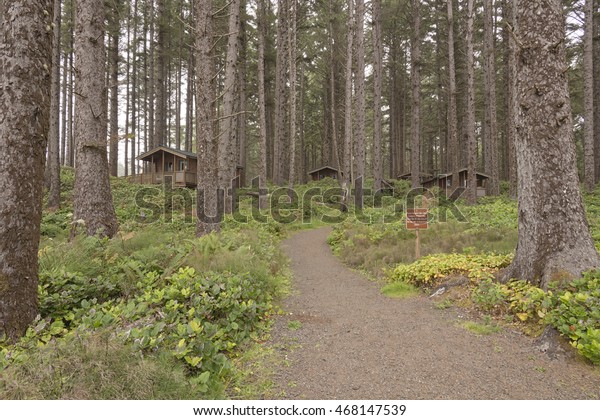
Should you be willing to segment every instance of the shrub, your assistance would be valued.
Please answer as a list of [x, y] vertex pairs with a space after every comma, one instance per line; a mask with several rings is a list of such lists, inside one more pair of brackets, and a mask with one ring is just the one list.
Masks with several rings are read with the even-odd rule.
[[596, 364], [600, 364], [600, 271], [590, 271], [581, 278], [572, 282], [567, 289], [557, 295], [556, 305], [549, 313], [549, 322], [559, 330], [562, 334], [570, 339], [573, 346], [577, 348], [578, 352]]
[[489, 279], [493, 277], [493, 273], [499, 269], [507, 266], [512, 260], [512, 255], [480, 254], [471, 255], [463, 254], [438, 254], [426, 256], [411, 264], [400, 264], [388, 272], [388, 277], [391, 282], [401, 282], [410, 283], [419, 286], [432, 286], [441, 279], [453, 275], [464, 275], [473, 280]]

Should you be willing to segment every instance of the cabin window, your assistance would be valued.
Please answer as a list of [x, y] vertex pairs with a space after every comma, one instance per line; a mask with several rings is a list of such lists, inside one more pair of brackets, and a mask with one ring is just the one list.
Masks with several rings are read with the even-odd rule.
[[334, 173], [332, 176], [333, 179], [337, 179], [337, 174]]
[[446, 180], [446, 185], [447, 187], [451, 187], [452, 185], [452, 181], [450, 177], [447, 177]]
[[186, 166], [186, 162], [183, 160], [179, 160], [179, 169], [177, 170], [182, 171], [183, 171], [187, 169]]
[[173, 162], [167, 162], [166, 165], [166, 172], [173, 172]]

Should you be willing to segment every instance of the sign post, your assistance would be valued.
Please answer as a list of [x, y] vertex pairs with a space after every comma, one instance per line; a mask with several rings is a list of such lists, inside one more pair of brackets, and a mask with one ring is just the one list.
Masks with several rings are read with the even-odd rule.
[[415, 255], [416, 259], [419, 259], [421, 255], [420, 244], [420, 236], [419, 231], [422, 229], [428, 229], [428, 208], [413, 208], [411, 209], [407, 209], [406, 222], [406, 226], [407, 230], [415, 230], [416, 234]]

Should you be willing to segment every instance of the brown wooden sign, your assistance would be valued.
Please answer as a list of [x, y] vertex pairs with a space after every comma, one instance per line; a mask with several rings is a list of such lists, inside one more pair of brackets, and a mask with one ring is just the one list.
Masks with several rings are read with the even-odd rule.
[[407, 209], [406, 224], [406, 228], [409, 230], [419, 230], [428, 229], [428, 208], [414, 208], [412, 209]]

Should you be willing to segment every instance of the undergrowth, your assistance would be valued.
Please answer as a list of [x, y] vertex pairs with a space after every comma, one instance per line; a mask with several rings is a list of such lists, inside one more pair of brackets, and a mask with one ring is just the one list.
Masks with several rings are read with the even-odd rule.
[[[279, 249], [278, 244], [286, 229], [273, 221], [261, 224], [255, 222], [241, 223], [228, 215], [220, 233], [194, 238], [194, 224], [188, 221], [183, 200], [172, 200], [173, 213], [165, 212], [155, 220], [136, 205], [134, 198], [145, 187], [132, 185], [121, 179], [113, 179], [113, 193], [121, 230], [113, 239], [78, 236], [69, 241], [72, 216], [68, 199], [72, 190], [72, 170], [63, 175], [65, 207], [58, 211], [44, 213], [39, 261], [39, 297], [40, 315], [17, 344], [0, 343], [0, 399], [178, 399], [223, 398], [236, 375], [236, 362], [253, 343], [262, 342], [273, 317], [277, 300], [288, 292], [287, 260]], [[164, 193], [153, 197], [157, 203], [164, 199]]]

